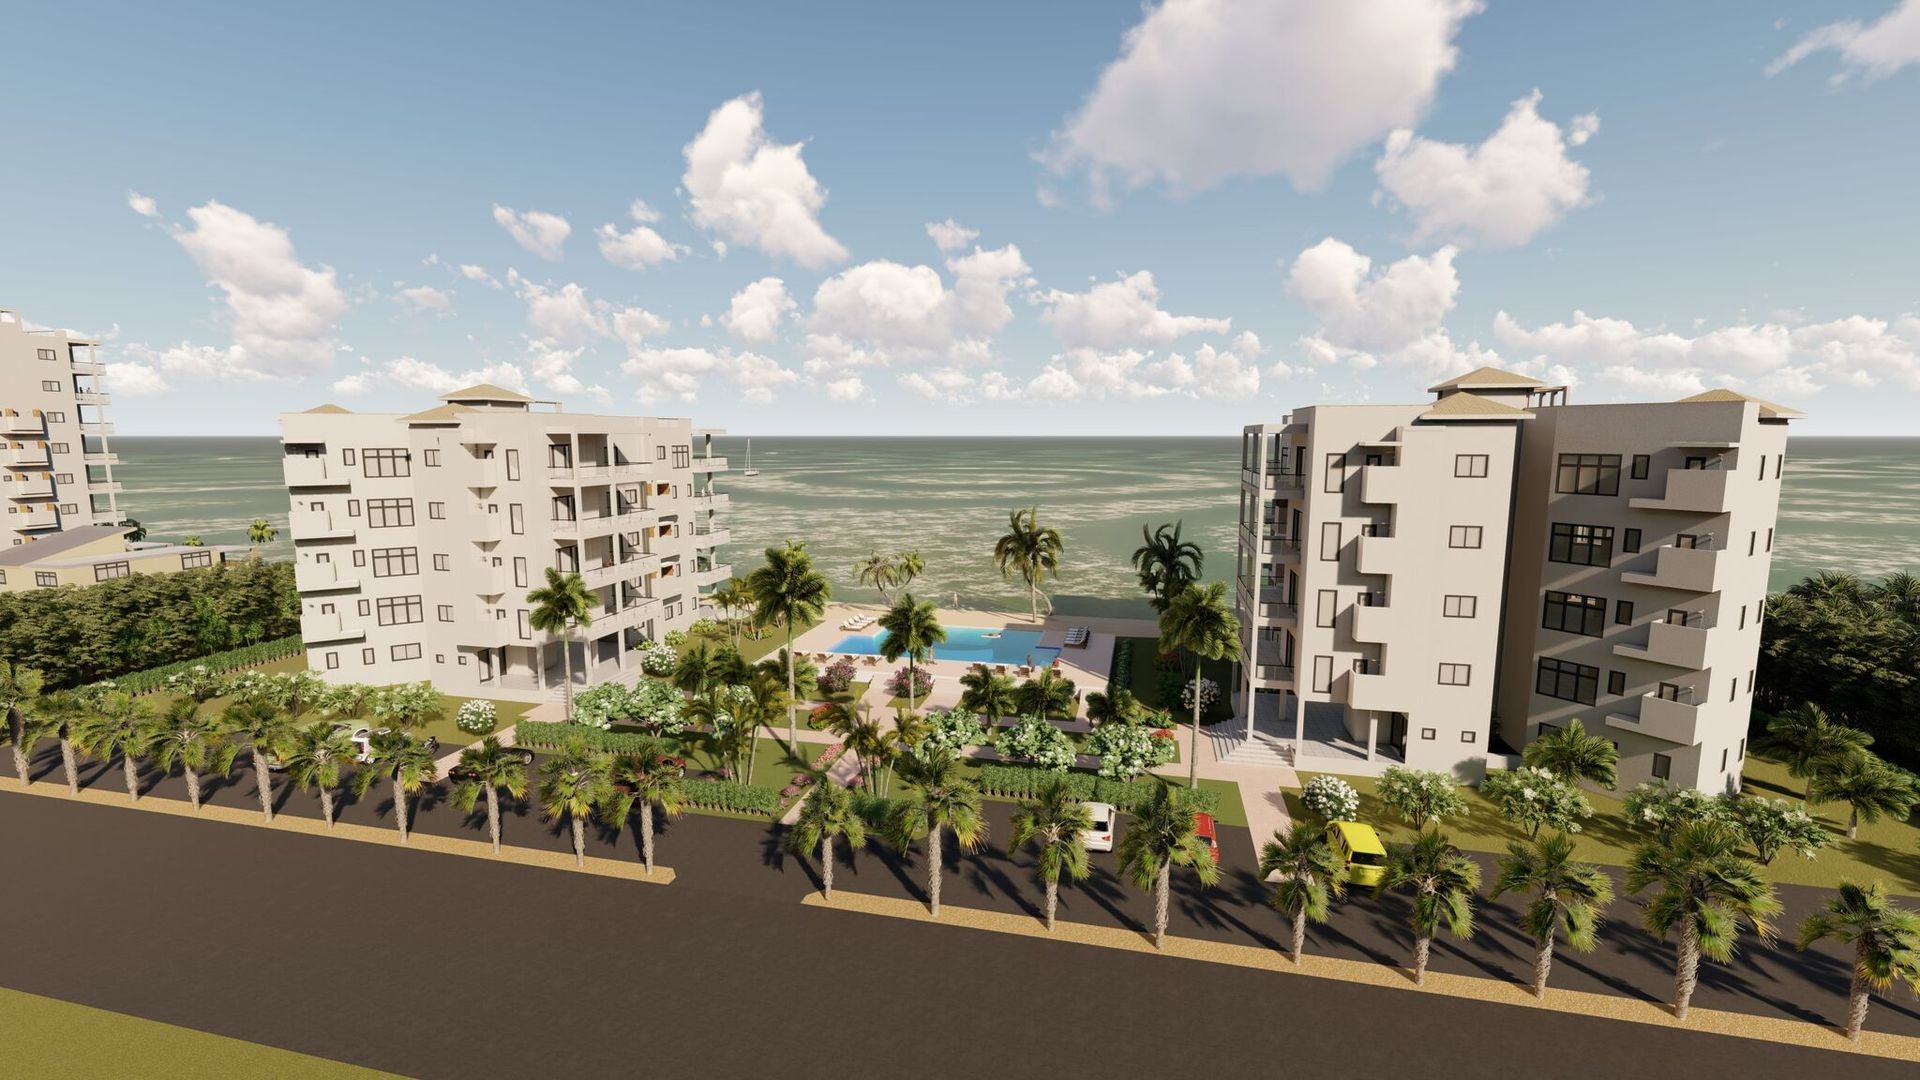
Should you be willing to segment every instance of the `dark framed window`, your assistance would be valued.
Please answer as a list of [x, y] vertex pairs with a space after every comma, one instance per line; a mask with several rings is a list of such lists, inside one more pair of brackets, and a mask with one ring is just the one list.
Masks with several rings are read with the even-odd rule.
[[326, 662], [326, 668], [329, 670], [337, 670], [340, 665], [338, 651], [330, 651], [325, 654]]
[[439, 621], [446, 622], [450, 622], [454, 621], [454, 609], [452, 605], [437, 605], [437, 614]]
[[377, 615], [378, 626], [402, 625], [422, 622], [424, 618], [422, 598], [418, 595], [380, 598], [376, 601]]
[[1333, 561], [1338, 559], [1341, 542], [1341, 522], [1331, 521], [1322, 523], [1320, 559], [1324, 561]]
[[1438, 681], [1440, 685], [1455, 686], [1465, 686], [1470, 685], [1470, 671], [1471, 665], [1454, 663], [1439, 663], [1438, 668]]
[[1461, 743], [1473, 743], [1477, 742], [1477, 732], [1470, 731], [1462, 731], [1460, 739]]
[[359, 616], [366, 617], [371, 614], [371, 600], [361, 599], [357, 603], [357, 611]]
[[1602, 597], [1553, 591], [1546, 591], [1543, 609], [1543, 628], [1594, 637], [1600, 637], [1604, 632], [1606, 600]]
[[355, 451], [351, 448], [342, 448], [343, 465], [352, 466], [356, 464], [356, 456]]
[[522, 504], [514, 503], [509, 505], [510, 531], [517, 535], [524, 534], [524, 513]]
[[191, 552], [182, 554], [181, 559], [182, 568], [187, 569], [211, 566], [213, 561], [213, 552], [201, 551], [199, 552]]
[[57, 353], [55, 349], [36, 349], [37, 357], [42, 360], [49, 361], [57, 361]]
[[1618, 494], [1621, 458], [1618, 454], [1563, 454], [1559, 455], [1556, 488], [1557, 493], [1612, 496]]
[[371, 665], [376, 662], [377, 652], [373, 647], [368, 647], [362, 649], [363, 661], [364, 664]]
[[389, 478], [410, 476], [410, 451], [399, 448], [368, 448], [362, 451], [364, 474], [367, 478]]
[[1449, 527], [1449, 547], [1459, 549], [1477, 549], [1482, 546], [1483, 530], [1481, 526], [1457, 525]]
[[366, 564], [366, 555], [364, 551], [356, 548], [353, 553], [353, 565], [356, 567], [364, 567]]
[[518, 449], [507, 449], [505, 453], [506, 471], [508, 481], [518, 481], [521, 475], [520, 470], [520, 455]]
[[1652, 756], [1651, 774], [1655, 779], [1666, 780], [1670, 778], [1672, 762], [1671, 755], [1656, 752]]
[[1316, 617], [1316, 627], [1333, 628], [1337, 611], [1337, 592], [1333, 590], [1319, 590], [1317, 594]]
[[441, 463], [440, 460], [440, 451], [437, 449], [427, 449], [423, 451], [423, 462], [426, 467], [439, 467]]
[[448, 554], [433, 554], [433, 567], [435, 571], [450, 571], [450, 560]]
[[420, 643], [394, 644], [390, 650], [391, 659], [395, 661], [419, 660], [422, 655], [422, 647]]
[[1550, 527], [1549, 561], [1588, 566], [1606, 566], [1610, 564], [1613, 549], [1614, 531], [1613, 527], [1555, 522]]
[[1330, 453], [1325, 456], [1325, 472], [1323, 490], [1329, 493], [1343, 492], [1346, 472], [1346, 455], [1342, 453]]
[[1329, 656], [1315, 656], [1313, 660], [1311, 685], [1314, 692], [1324, 693], [1330, 692], [1333, 673], [1333, 658]]
[[682, 444], [673, 446], [673, 468], [678, 469], [685, 469], [690, 467], [690, 446]]
[[1448, 594], [1443, 597], [1443, 617], [1452, 618], [1475, 618], [1477, 614], [1477, 596]]
[[1615, 623], [1619, 625], [1629, 625], [1633, 623], [1635, 611], [1633, 601], [1621, 600], [1615, 603]]
[[349, 517], [359, 517], [361, 514], [361, 501], [357, 499], [349, 499], [347, 502], [347, 509]]
[[1622, 530], [1621, 545], [1623, 551], [1629, 553], [1639, 553], [1642, 546], [1642, 529], [1629, 527]]
[[1454, 475], [1458, 478], [1486, 478], [1489, 474], [1489, 455], [1481, 454], [1456, 454]]
[[370, 528], [398, 527], [410, 527], [415, 524], [413, 500], [409, 498], [398, 498], [394, 499], [371, 499], [366, 502], [367, 523]]
[[1610, 670], [1608, 674], [1607, 691], [1610, 695], [1618, 696], [1625, 694], [1626, 678], [1625, 672], [1617, 670]]
[[54, 587], [58, 585], [58, 578], [56, 573], [44, 571], [35, 571], [35, 584], [40, 587]]
[[130, 564], [126, 561], [115, 561], [95, 565], [94, 570], [96, 581], [102, 581], [131, 576]]
[[1650, 455], [1638, 454], [1632, 456], [1630, 471], [1630, 475], [1632, 479], [1640, 480], [1648, 478], [1650, 469]]
[[1547, 657], [1541, 657], [1538, 662], [1536, 685], [1536, 692], [1544, 696], [1589, 705], [1594, 704], [1597, 699], [1599, 668]]
[[416, 575], [419, 571], [417, 548], [411, 547], [372, 548], [372, 562], [373, 576], [377, 578]]
[[431, 501], [428, 504], [429, 518], [432, 520], [445, 520], [445, 506], [444, 502]]

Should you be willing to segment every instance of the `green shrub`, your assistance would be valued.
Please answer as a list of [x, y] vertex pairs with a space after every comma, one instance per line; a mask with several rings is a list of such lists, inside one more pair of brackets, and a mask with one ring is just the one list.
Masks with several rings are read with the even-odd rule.
[[520, 721], [515, 730], [515, 741], [517, 745], [533, 748], [559, 749], [575, 739], [581, 741], [588, 749], [616, 753], [636, 752], [656, 737], [644, 732], [615, 732], [581, 724], [556, 722]]
[[[1157, 779], [1146, 777], [1125, 781], [1107, 779], [1082, 771], [1062, 773], [1030, 766], [987, 762], [981, 764], [979, 786], [984, 794], [998, 798], [1025, 799], [1034, 797], [1048, 780], [1063, 780], [1074, 797], [1080, 800], [1108, 802], [1123, 811], [1132, 811], [1149, 799], [1159, 783]], [[1212, 813], [1218, 808], [1219, 794], [1211, 790], [1175, 788], [1181, 803], [1196, 812]]]
[[136, 696], [164, 688], [169, 678], [177, 674], [186, 675], [198, 666], [204, 666], [211, 674], [256, 666], [300, 653], [305, 649], [302, 639], [297, 635], [259, 643], [127, 674], [111, 679], [114, 688]]
[[727, 780], [707, 779], [691, 779], [683, 782], [684, 799], [697, 808], [743, 813], [772, 815], [778, 807], [779, 795], [775, 790]]
[[1132, 640], [1123, 638], [1116, 643], [1109, 683], [1110, 687], [1126, 689], [1131, 687], [1134, 644]]

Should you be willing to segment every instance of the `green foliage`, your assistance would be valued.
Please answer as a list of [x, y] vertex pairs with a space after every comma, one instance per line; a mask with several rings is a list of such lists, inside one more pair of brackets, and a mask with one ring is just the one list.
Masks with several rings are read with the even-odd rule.
[[[1150, 777], [1124, 781], [1099, 777], [1083, 771], [1061, 773], [1028, 765], [982, 763], [977, 784], [983, 793], [996, 798], [1025, 799], [1035, 798], [1052, 780], [1064, 781], [1071, 796], [1078, 800], [1107, 802], [1126, 813], [1144, 805], [1161, 785], [1158, 780]], [[1214, 813], [1220, 798], [1215, 791], [1204, 789], [1174, 788], [1182, 806], [1194, 812]]]
[[1773, 714], [1810, 701], [1872, 736], [1879, 754], [1911, 768], [1920, 768], [1920, 726], [1910, 721], [1920, 710], [1920, 585], [1912, 574], [1896, 574], [1874, 585], [1845, 574], [1821, 573], [1768, 598], [1758, 668], [1757, 706]]
[[1152, 729], [1142, 724], [1108, 723], [1094, 730], [1087, 743], [1087, 752], [1100, 757], [1099, 776], [1116, 780], [1130, 780], [1155, 767], [1172, 761], [1177, 751], [1173, 739], [1154, 736]]
[[778, 807], [779, 793], [774, 789], [750, 785], [730, 780], [708, 779], [690, 779], [683, 782], [683, 801], [689, 805], [697, 808], [751, 814], [773, 814]]
[[654, 736], [644, 732], [613, 732], [577, 723], [523, 721], [517, 724], [515, 731], [515, 744], [531, 748], [562, 748], [577, 740], [589, 750], [611, 753], [636, 753], [652, 743]]
[[1029, 762], [1038, 767], [1057, 772], [1064, 772], [1074, 765], [1075, 751], [1072, 741], [1060, 730], [1042, 717], [1030, 715], [1021, 717], [1014, 726], [1002, 730], [994, 741], [994, 749], [1005, 759]]
[[1529, 837], [1536, 837], [1543, 828], [1570, 833], [1581, 831], [1581, 820], [1593, 813], [1591, 804], [1579, 789], [1558, 775], [1539, 768], [1524, 766], [1520, 769], [1491, 771], [1481, 785], [1481, 792], [1492, 803], [1503, 818], [1528, 832]]
[[686, 701], [672, 685], [653, 679], [642, 679], [634, 688], [615, 682], [602, 683], [579, 693], [575, 698], [574, 720], [576, 724], [605, 730], [617, 723], [641, 726], [663, 734], [678, 734], [687, 728]]
[[1725, 820], [1726, 803], [1690, 787], [1675, 787], [1663, 781], [1646, 781], [1629, 791], [1624, 801], [1624, 815], [1628, 821], [1663, 841], [1679, 828], [1694, 822]]
[[1326, 822], [1353, 820], [1358, 813], [1358, 792], [1346, 781], [1330, 775], [1320, 775], [1311, 778], [1303, 786], [1302, 801], [1307, 810]]
[[463, 703], [458, 710], [455, 721], [457, 729], [469, 734], [483, 736], [492, 733], [497, 725], [497, 708], [493, 702], [479, 699], [475, 699]]
[[1131, 687], [1132, 677], [1134, 643], [1131, 639], [1122, 638], [1116, 643], [1108, 686], [1116, 688]]
[[[137, 696], [167, 687], [169, 678], [187, 673], [193, 668], [203, 666], [215, 674], [255, 666], [301, 653], [305, 649], [302, 640], [297, 633], [292, 636], [257, 643], [225, 651], [113, 677], [111, 681], [115, 689]], [[28, 594], [0, 594], [2, 596]]]
[[1388, 768], [1378, 781], [1377, 792], [1384, 803], [1417, 829], [1424, 828], [1428, 823], [1465, 815], [1469, 809], [1458, 783], [1447, 773], [1408, 769], [1395, 766]]
[[923, 758], [936, 751], [945, 750], [957, 756], [967, 747], [985, 744], [990, 740], [987, 730], [975, 714], [961, 710], [933, 709], [925, 714], [926, 733], [912, 748], [915, 755]]
[[1820, 850], [1834, 843], [1830, 833], [1798, 804], [1783, 799], [1745, 798], [1734, 796], [1719, 800], [1736, 832], [1752, 846], [1762, 866], [1768, 865], [1783, 851], [1794, 851], [1807, 860], [1814, 858]]

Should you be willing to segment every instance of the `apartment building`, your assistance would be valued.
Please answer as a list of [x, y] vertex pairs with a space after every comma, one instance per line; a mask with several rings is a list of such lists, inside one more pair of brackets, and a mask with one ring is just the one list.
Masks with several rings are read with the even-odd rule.
[[581, 575], [596, 599], [591, 624], [575, 630], [572, 661], [577, 685], [638, 676], [632, 647], [695, 621], [702, 592], [732, 576], [714, 554], [729, 538], [715, 516], [729, 503], [711, 484], [727, 460], [711, 455], [711, 432], [695, 432], [687, 419], [578, 415], [497, 386], [481, 385], [444, 395], [440, 405], [414, 414], [356, 413], [331, 405], [281, 417], [303, 635], [311, 669], [331, 681], [383, 684], [429, 680], [446, 693], [541, 701], [559, 692], [563, 667], [561, 638], [532, 628], [527, 592], [542, 585], [547, 567]]
[[190, 545], [127, 540], [128, 528], [115, 525], [91, 525], [61, 530], [28, 543], [0, 550], [0, 592], [22, 592], [72, 585], [87, 586], [132, 575], [165, 573], [211, 566], [250, 557], [254, 549], [245, 545]]
[[1430, 388], [1436, 399], [1426, 406], [1319, 406], [1297, 409], [1279, 424], [1249, 426], [1243, 435], [1239, 605], [1243, 626], [1242, 759], [1281, 755], [1303, 768], [1372, 773], [1397, 762], [1478, 777], [1490, 764], [1505, 766], [1528, 741], [1575, 718], [1620, 746], [1622, 784], [1655, 778], [1716, 792], [1738, 786], [1744, 752], [1788, 424], [1801, 413], [1723, 389], [1672, 403], [1571, 406], [1565, 389], [1486, 367]]
[[121, 487], [111, 477], [117, 459], [108, 446], [112, 427], [103, 418], [108, 402], [95, 343], [62, 330], [32, 329], [18, 313], [0, 309], [0, 500], [6, 508], [0, 523], [0, 547], [21, 546], [62, 530], [94, 525], [115, 525], [121, 520], [116, 500]]

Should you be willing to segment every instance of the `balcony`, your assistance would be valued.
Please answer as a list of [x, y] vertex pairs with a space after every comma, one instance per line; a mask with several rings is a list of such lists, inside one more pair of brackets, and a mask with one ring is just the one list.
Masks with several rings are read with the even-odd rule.
[[364, 631], [356, 627], [347, 627], [339, 613], [321, 613], [303, 613], [301, 620], [301, 631], [303, 640], [309, 647], [319, 644], [364, 640]]
[[344, 467], [336, 467], [325, 456], [311, 455], [286, 455], [283, 459], [283, 474], [288, 487], [348, 486], [351, 482], [350, 471]]
[[714, 586], [730, 580], [732, 576], [733, 569], [730, 564], [717, 564], [704, 569], [696, 569], [692, 575], [692, 584], [696, 589]]
[[0, 416], [0, 433], [13, 434], [41, 434], [45, 428], [43, 416], [37, 412], [25, 415], [14, 412], [9, 412]]
[[85, 486], [90, 495], [117, 495], [123, 493], [123, 484], [117, 481], [90, 481]]
[[724, 510], [730, 506], [730, 495], [723, 493], [714, 493], [703, 495], [690, 496], [687, 501], [688, 509], [695, 512]]
[[647, 557], [635, 555], [623, 561], [589, 568], [581, 571], [581, 578], [590, 589], [597, 589], [642, 576], [645, 571], [643, 564]]
[[85, 422], [78, 424], [79, 429], [83, 435], [102, 437], [114, 435], [114, 427], [111, 423], [97, 422]]
[[301, 561], [296, 563], [296, 587], [299, 592], [322, 592], [357, 589], [360, 585], [360, 578], [350, 573], [342, 575], [338, 566], [330, 562]]
[[1656, 553], [1653, 573], [1623, 572], [1620, 577], [1622, 583], [1657, 587], [1692, 593], [1705, 594], [1720, 591], [1719, 577], [1725, 563], [1723, 551], [1703, 547], [1689, 548], [1662, 546]]
[[58, 514], [52, 506], [22, 508], [20, 513], [7, 515], [5, 520], [10, 528], [17, 530], [32, 530], [58, 528], [60, 523]]
[[695, 474], [723, 472], [729, 469], [728, 458], [721, 456], [697, 456], [692, 458], [691, 469]]
[[82, 360], [76, 357], [71, 360], [70, 371], [77, 375], [91, 375], [98, 376], [104, 374], [104, 365], [100, 362], [93, 360]]
[[351, 539], [356, 535], [351, 521], [343, 518], [337, 521], [331, 513], [325, 511], [295, 510], [289, 515], [289, 531], [294, 541], [311, 540]]
[[76, 390], [74, 396], [75, 404], [80, 405], [106, 406], [111, 404], [111, 397], [107, 393], [95, 390]]
[[88, 452], [83, 454], [83, 463], [89, 466], [116, 466], [120, 464], [118, 453], [104, 452]]
[[[1620, 730], [1635, 731], [1657, 739], [1683, 745], [1692, 745], [1699, 741], [1698, 735], [1702, 705], [1692, 700], [1682, 700], [1663, 697], [1654, 692], [1642, 696], [1639, 714], [1635, 716], [1619, 713], [1609, 713], [1604, 720], [1607, 725]], [[1693, 696], [1690, 690], [1683, 690], [1680, 697], [1688, 699]]]
[[1384, 532], [1363, 534], [1355, 540], [1355, 568], [1361, 574], [1390, 576], [1400, 571], [1399, 563], [1403, 560], [1405, 545]]
[[[1384, 644], [1391, 640], [1396, 616], [1395, 609], [1387, 607], [1383, 597], [1365, 604], [1357, 603], [1352, 608], [1351, 636], [1357, 641]], [[1378, 598], [1378, 594], [1364, 594]]]
[[1255, 668], [1255, 678], [1257, 682], [1271, 686], [1280, 684], [1291, 685], [1294, 679], [1294, 669], [1291, 665], [1275, 664], [1257, 664]]
[[695, 547], [699, 549], [713, 549], [731, 542], [730, 529], [709, 527], [692, 529], [691, 533]]
[[581, 513], [572, 518], [554, 519], [550, 525], [554, 538], [571, 539], [608, 535], [618, 528], [620, 521], [619, 515], [608, 513]]
[[49, 467], [51, 463], [49, 448], [44, 444], [34, 446], [10, 447], [0, 452], [0, 465], [19, 467]]
[[[1336, 679], [1336, 692], [1344, 686], [1344, 698], [1349, 707], [1359, 710], [1381, 712], [1409, 711], [1414, 703], [1407, 700], [1405, 689], [1390, 682], [1384, 674], [1376, 673], [1345, 672]], [[1342, 695], [1336, 693], [1336, 701]]]
[[1705, 655], [1710, 628], [1703, 624], [1681, 624], [1664, 621], [1650, 623], [1647, 643], [1643, 646], [1622, 644], [1614, 646], [1613, 652], [1618, 656], [1661, 664], [1690, 671], [1701, 671], [1707, 667]]
[[1729, 511], [1729, 491], [1734, 475], [1729, 469], [1668, 469], [1665, 494], [1658, 498], [1638, 497], [1629, 499], [1629, 505], [1636, 509], [1680, 511], [1701, 514], [1721, 514]]
[[48, 474], [29, 475], [20, 481], [0, 486], [0, 491], [4, 491], [9, 498], [16, 499], [43, 498], [51, 497], [54, 492], [52, 477]]
[[1298, 560], [1300, 553], [1300, 543], [1297, 538], [1270, 534], [1261, 541], [1260, 551], [1265, 554], [1288, 560]]
[[1413, 473], [1396, 465], [1366, 465], [1359, 469], [1359, 498], [1362, 503], [1392, 505], [1415, 501], [1420, 494], [1414, 487], [1416, 481]]

